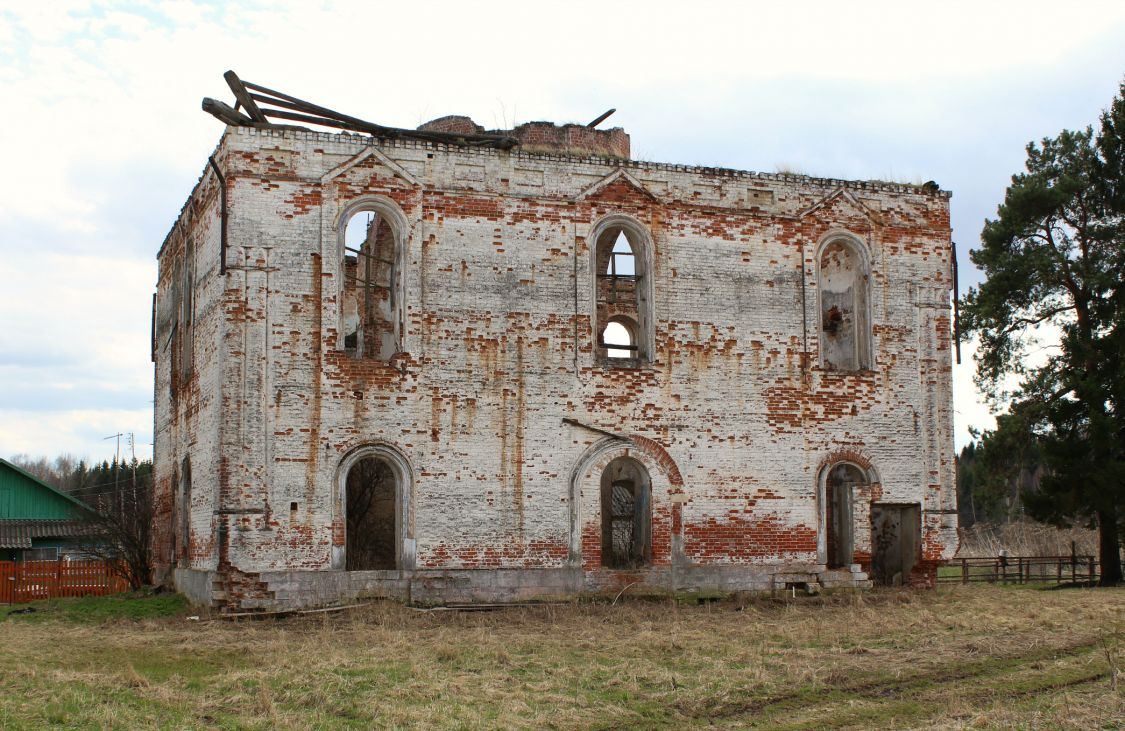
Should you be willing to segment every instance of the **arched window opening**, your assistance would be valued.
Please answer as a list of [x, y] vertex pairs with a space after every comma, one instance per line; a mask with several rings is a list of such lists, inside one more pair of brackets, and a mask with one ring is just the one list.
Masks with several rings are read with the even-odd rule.
[[869, 351], [870, 325], [868, 318], [868, 301], [867, 292], [869, 277], [864, 259], [853, 243], [840, 238], [829, 243], [821, 250], [819, 265], [819, 282], [821, 325], [821, 358], [824, 369], [833, 370], [865, 370], [871, 367]]
[[604, 471], [601, 478], [602, 545], [601, 563], [604, 567], [618, 569], [630, 569], [647, 565], [651, 559], [651, 484], [646, 470], [638, 461], [628, 457], [619, 457], [611, 462]]
[[387, 360], [398, 351], [395, 322], [396, 318], [397, 296], [396, 234], [387, 216], [377, 211], [363, 210], [350, 217], [344, 231], [342, 321], [343, 347], [348, 354], [356, 358], [374, 358]]
[[619, 277], [624, 278], [635, 277], [636, 272], [635, 259], [635, 254], [628, 238], [623, 231], [619, 231], [610, 253], [609, 264], [606, 274], [613, 278]]
[[602, 332], [599, 346], [605, 349], [607, 358], [636, 358], [637, 347], [636, 330], [635, 324], [624, 318], [616, 318], [608, 323]]
[[365, 457], [356, 462], [348, 472], [346, 480], [346, 541], [345, 570], [394, 570], [397, 566], [397, 539], [396, 508], [399, 498], [398, 478], [388, 461], [378, 457]]
[[639, 234], [630, 228], [618, 225], [607, 227], [598, 234], [595, 243], [595, 282], [597, 357], [604, 361], [610, 360], [622, 364], [648, 360], [650, 338], [646, 335], [651, 320], [648, 291], [649, 259]]
[[827, 568], [846, 568], [852, 564], [854, 552], [854, 501], [857, 488], [866, 484], [867, 480], [862, 471], [853, 464], [841, 463], [832, 468], [827, 477], [825, 487], [825, 517], [827, 560]]

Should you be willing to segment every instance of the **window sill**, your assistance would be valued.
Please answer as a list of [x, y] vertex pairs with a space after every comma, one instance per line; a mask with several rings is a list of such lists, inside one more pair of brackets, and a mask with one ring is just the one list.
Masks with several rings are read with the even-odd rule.
[[654, 364], [649, 360], [637, 358], [618, 358], [598, 357], [595, 361], [595, 365], [600, 368], [618, 370], [654, 370]]
[[879, 371], [871, 368], [850, 369], [825, 368], [821, 366], [815, 369], [822, 373], [825, 377], [847, 377], [851, 376], [872, 377], [878, 375]]

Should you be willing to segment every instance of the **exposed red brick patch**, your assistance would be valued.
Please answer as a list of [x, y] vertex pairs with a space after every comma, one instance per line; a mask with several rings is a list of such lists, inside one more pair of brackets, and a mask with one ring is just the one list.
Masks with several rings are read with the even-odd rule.
[[684, 551], [688, 557], [701, 563], [745, 562], [754, 559], [772, 558], [781, 559], [817, 553], [817, 529], [801, 524], [793, 525], [779, 516], [744, 517], [737, 514], [729, 514], [723, 518], [711, 517], [696, 522], [688, 521], [684, 527]]

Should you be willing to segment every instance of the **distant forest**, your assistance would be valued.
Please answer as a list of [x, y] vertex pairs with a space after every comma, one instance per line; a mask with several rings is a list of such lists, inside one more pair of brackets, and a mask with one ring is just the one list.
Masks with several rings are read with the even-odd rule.
[[1003, 524], [1031, 519], [1025, 512], [1025, 497], [1037, 492], [1044, 467], [1035, 450], [1006, 455], [1002, 461], [1000, 456], [983, 448], [981, 442], [971, 442], [962, 448], [958, 459], [956, 475], [959, 520], [961, 528], [969, 528], [978, 523]]
[[69, 454], [63, 454], [51, 459], [44, 457], [33, 458], [22, 453], [10, 457], [10, 462], [46, 483], [81, 500], [96, 509], [102, 497], [120, 487], [151, 488], [153, 464], [151, 460], [114, 460], [90, 464]]

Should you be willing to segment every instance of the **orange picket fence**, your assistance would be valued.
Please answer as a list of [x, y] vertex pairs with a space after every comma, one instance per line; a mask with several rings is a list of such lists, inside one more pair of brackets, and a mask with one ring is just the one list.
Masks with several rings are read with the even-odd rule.
[[120, 573], [113, 562], [98, 560], [70, 560], [61, 559], [40, 561], [0, 561], [0, 604], [13, 604], [58, 597], [101, 596], [130, 590], [129, 583]]

